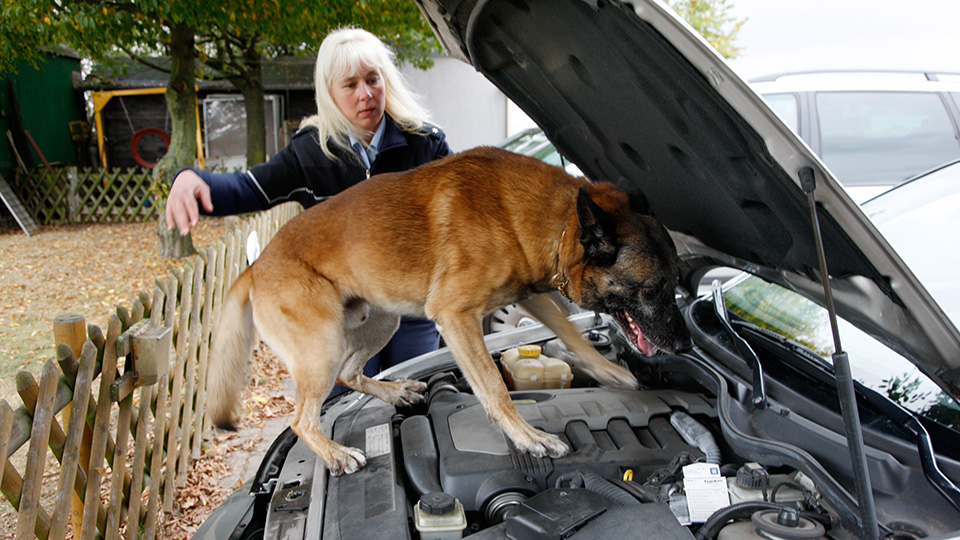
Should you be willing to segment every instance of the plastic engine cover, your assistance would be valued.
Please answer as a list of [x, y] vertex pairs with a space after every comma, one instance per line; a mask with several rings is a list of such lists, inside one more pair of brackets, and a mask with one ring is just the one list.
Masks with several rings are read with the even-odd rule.
[[458, 498], [467, 511], [483, 509], [484, 504], [495, 495], [508, 491], [533, 495], [553, 486], [557, 476], [580, 469], [588, 470], [607, 478], [619, 478], [626, 469], [632, 469], [635, 479], [642, 480], [666, 465], [680, 452], [689, 452], [695, 457], [704, 456], [700, 450], [687, 444], [669, 423], [668, 416], [672, 410], [683, 410], [692, 415], [716, 416], [715, 407], [699, 395], [666, 390], [620, 391], [593, 388], [511, 393], [512, 397], [521, 415], [535, 427], [558, 435], [571, 446], [571, 453], [559, 459], [537, 458], [517, 451], [499, 428], [488, 421], [486, 414], [475, 397], [469, 394], [446, 392], [433, 397], [429, 411], [437, 446], [440, 482], [445, 492]]

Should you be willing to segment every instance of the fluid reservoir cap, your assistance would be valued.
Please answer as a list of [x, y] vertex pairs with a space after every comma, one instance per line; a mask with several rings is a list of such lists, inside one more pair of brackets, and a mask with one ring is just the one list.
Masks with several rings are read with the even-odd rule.
[[592, 330], [580, 334], [597, 349], [603, 351], [609, 350], [612, 344], [610, 337], [596, 330]]
[[442, 492], [431, 492], [421, 496], [419, 502], [419, 506], [422, 511], [431, 515], [440, 515], [452, 512], [455, 508], [455, 499], [452, 495]]
[[534, 358], [539, 356], [542, 352], [542, 348], [538, 345], [523, 345], [517, 348], [520, 356], [525, 357], [530, 357]]
[[769, 485], [769, 474], [762, 466], [756, 463], [747, 463], [738, 469], [736, 477], [736, 485], [745, 489], [761, 490]]

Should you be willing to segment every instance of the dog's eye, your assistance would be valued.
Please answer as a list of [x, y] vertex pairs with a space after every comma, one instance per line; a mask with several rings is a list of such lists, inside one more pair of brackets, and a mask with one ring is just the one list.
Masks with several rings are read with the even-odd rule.
[[650, 287], [646, 287], [641, 289], [641, 294], [644, 299], [648, 300], [652, 300], [656, 298], [659, 293], [659, 289]]

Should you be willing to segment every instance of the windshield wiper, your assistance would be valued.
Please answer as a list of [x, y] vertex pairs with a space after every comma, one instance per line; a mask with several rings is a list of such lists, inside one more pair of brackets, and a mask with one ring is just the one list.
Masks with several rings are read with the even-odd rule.
[[733, 342], [740, 356], [745, 359], [752, 369], [753, 391], [751, 403], [755, 411], [768, 407], [762, 366], [758, 357], [747, 341], [734, 331], [731, 325], [722, 290], [722, 286], [720, 280], [714, 280], [711, 285], [712, 297], [714, 309], [724, 329]]

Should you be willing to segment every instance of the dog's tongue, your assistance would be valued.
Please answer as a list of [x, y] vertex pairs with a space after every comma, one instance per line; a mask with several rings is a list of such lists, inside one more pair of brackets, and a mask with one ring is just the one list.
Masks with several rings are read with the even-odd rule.
[[624, 311], [622, 314], [624, 320], [626, 320], [629, 326], [628, 334], [630, 338], [639, 351], [641, 351], [646, 356], [651, 357], [657, 353], [658, 347], [646, 339], [639, 327], [628, 313]]

